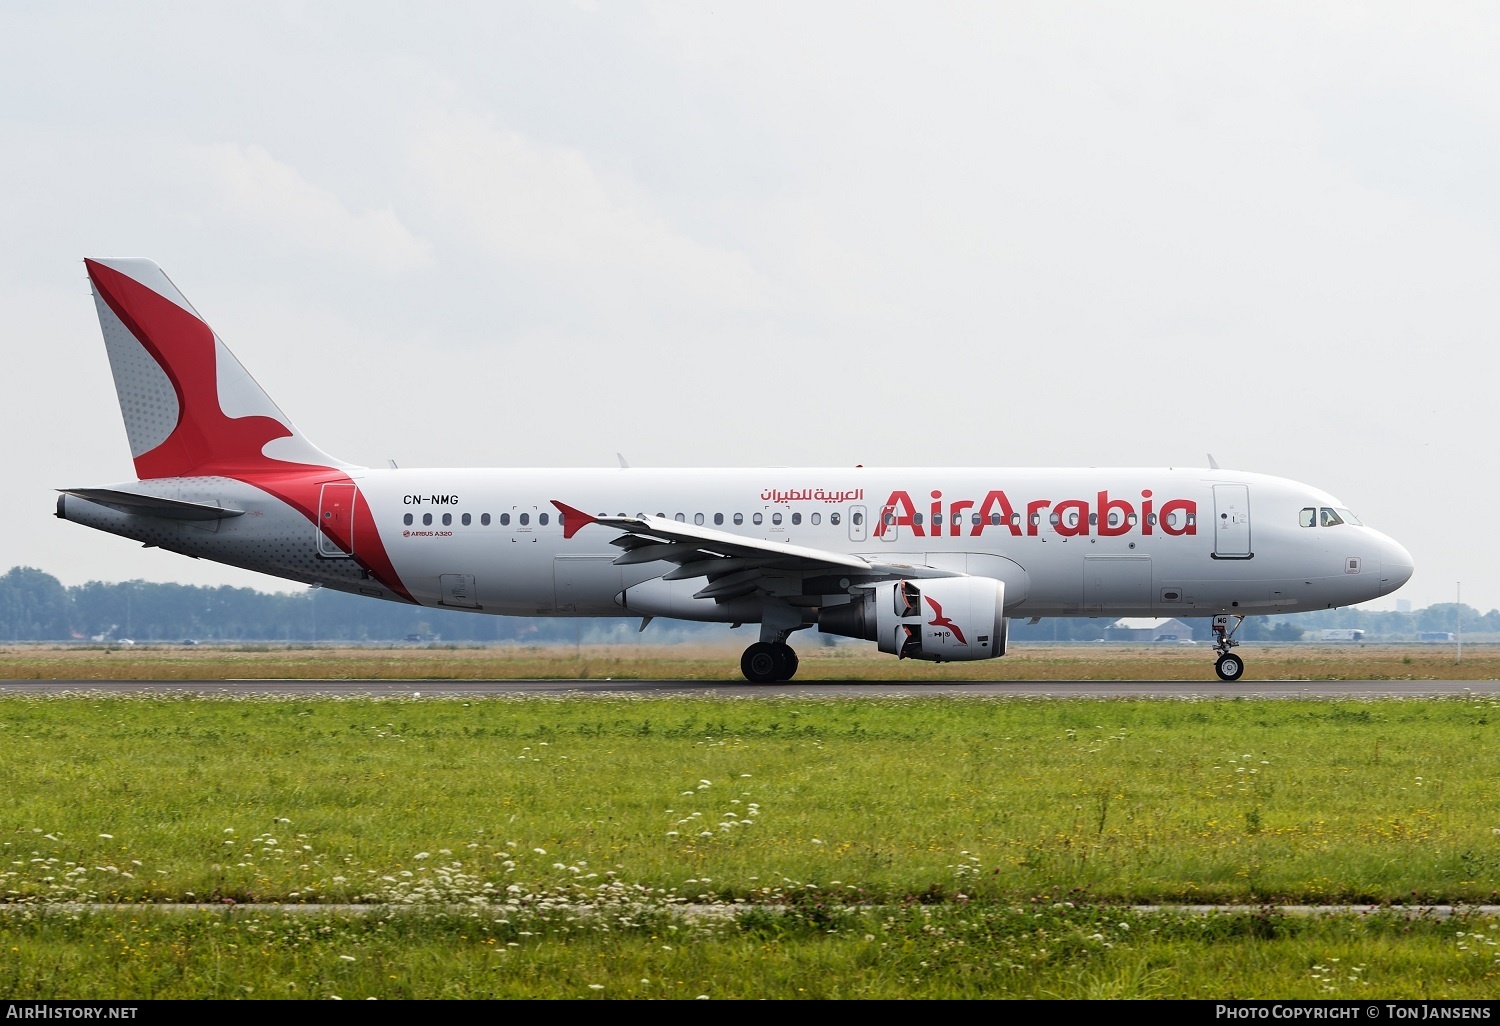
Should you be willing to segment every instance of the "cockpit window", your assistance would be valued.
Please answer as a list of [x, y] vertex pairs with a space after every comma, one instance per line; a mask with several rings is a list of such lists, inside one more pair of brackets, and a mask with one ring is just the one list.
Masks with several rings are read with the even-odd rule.
[[1313, 507], [1302, 508], [1299, 514], [1299, 522], [1300, 526], [1305, 528], [1317, 526], [1317, 509]]
[[1345, 508], [1336, 508], [1335, 512], [1342, 518], [1344, 522], [1360, 526], [1363, 526], [1361, 520], [1349, 510]]
[[1324, 506], [1321, 510], [1321, 526], [1328, 527], [1343, 524], [1344, 522], [1334, 510]]

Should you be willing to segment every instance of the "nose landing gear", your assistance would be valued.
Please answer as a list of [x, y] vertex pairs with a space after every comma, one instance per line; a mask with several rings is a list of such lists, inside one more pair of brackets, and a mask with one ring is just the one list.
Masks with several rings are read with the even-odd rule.
[[[1223, 681], [1230, 682], [1240, 679], [1244, 671], [1244, 662], [1239, 656], [1232, 654], [1231, 650], [1240, 644], [1232, 638], [1246, 617], [1242, 615], [1221, 615], [1214, 616], [1212, 628], [1215, 638], [1214, 647], [1219, 654], [1215, 668], [1218, 677]], [[1230, 619], [1234, 619], [1234, 625], [1230, 626]]]

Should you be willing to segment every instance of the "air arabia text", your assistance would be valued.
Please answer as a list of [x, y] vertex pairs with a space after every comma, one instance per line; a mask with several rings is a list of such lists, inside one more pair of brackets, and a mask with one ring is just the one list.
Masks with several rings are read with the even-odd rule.
[[945, 500], [941, 491], [932, 491], [924, 511], [906, 491], [893, 491], [882, 508], [873, 533], [878, 538], [899, 527], [907, 527], [914, 537], [980, 535], [987, 529], [1005, 530], [1014, 536], [1037, 536], [1044, 522], [1053, 532], [1066, 537], [1089, 536], [1118, 537], [1134, 532], [1149, 536], [1157, 532], [1173, 536], [1197, 535], [1197, 501], [1190, 499], [1174, 498], [1158, 503], [1150, 489], [1143, 489], [1135, 501], [1111, 496], [1107, 490], [1099, 491], [1094, 500], [1075, 498], [1059, 500], [1035, 499], [1018, 506], [1001, 490], [991, 490], [980, 500], [965, 499]]

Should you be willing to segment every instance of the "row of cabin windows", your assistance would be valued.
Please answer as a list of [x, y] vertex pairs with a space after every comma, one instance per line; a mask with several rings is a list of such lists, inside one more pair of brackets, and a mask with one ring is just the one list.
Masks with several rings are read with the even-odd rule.
[[[516, 515], [517, 526], [530, 526], [531, 514], [524, 512]], [[442, 526], [453, 526], [454, 513], [442, 513], [439, 521]], [[864, 513], [854, 511], [850, 518], [855, 527], [864, 524]], [[541, 512], [535, 515], [538, 526], [548, 526], [550, 514]], [[473, 514], [464, 513], [458, 516], [461, 526], [470, 526], [473, 522]], [[498, 516], [499, 526], [511, 526], [512, 514], [503, 513]], [[428, 527], [434, 525], [434, 514], [426, 513], [421, 515], [421, 524]], [[828, 522], [835, 526], [842, 523], [841, 513], [833, 512], [828, 515]], [[711, 516], [714, 526], [722, 526], [725, 522], [725, 514], [716, 513]], [[491, 514], [483, 513], [478, 518], [480, 526], [490, 526], [492, 522]], [[811, 524], [819, 526], [822, 522], [822, 513], [814, 512], [808, 517]], [[791, 524], [800, 526], [803, 522], [803, 514], [795, 512], [790, 515]], [[416, 521], [415, 514], [408, 512], [403, 517], [403, 525], [413, 526]], [[737, 526], [745, 523], [745, 515], [735, 512], [732, 516], [732, 523]], [[763, 514], [758, 512], [751, 515], [751, 524], [762, 525], [764, 520]], [[695, 513], [692, 521], [697, 525], [705, 525], [705, 513]], [[783, 514], [776, 512], [771, 514], [772, 525], [782, 525]], [[672, 518], [679, 522], [686, 522], [686, 513], [678, 513]], [[563, 514], [559, 513], [556, 521], [560, 527], [564, 521]], [[657, 512], [656, 516], [665, 520], [666, 514]], [[644, 518], [647, 514], [639, 512], [638, 517]], [[621, 518], [627, 514], [620, 513]]]
[[[842, 515], [836, 511], [828, 515], [828, 524], [836, 526], [842, 523]], [[800, 526], [803, 522], [803, 513], [795, 512], [790, 515], [790, 524]], [[725, 514], [715, 512], [712, 516], [712, 523], [716, 526], [722, 526], [725, 522]], [[857, 526], [864, 524], [864, 513], [854, 512], [851, 516], [851, 522]], [[706, 514], [696, 512], [693, 516], [693, 524], [701, 526], [706, 523]], [[764, 525], [764, 515], [758, 512], [751, 515], [750, 520], [753, 525]], [[822, 521], [822, 513], [815, 512], [810, 514], [808, 520], [813, 525], [820, 525]], [[783, 524], [783, 514], [774, 511], [771, 515], [771, 523], [778, 526]], [[732, 523], [738, 526], [746, 522], [742, 513], [734, 513], [732, 517]], [[678, 522], [686, 522], [686, 514], [678, 512], [672, 518]], [[657, 512], [656, 517], [665, 518], [665, 514]]]
[[[1312, 508], [1301, 510], [1301, 524], [1305, 527], [1317, 525], [1319, 510]], [[1345, 523], [1333, 509], [1323, 508], [1321, 521], [1323, 526]], [[1122, 521], [1119, 511], [1110, 511], [1106, 522], [1112, 527], [1119, 527]], [[531, 513], [523, 512], [516, 515], [517, 526], [531, 526]], [[998, 526], [1007, 521], [998, 512], [988, 516], [989, 525]], [[1050, 525], [1057, 526], [1065, 522], [1061, 514], [1052, 512], [1047, 518]], [[1066, 520], [1068, 527], [1078, 527], [1080, 514], [1070, 511]], [[542, 512], [535, 515], [538, 526], [548, 526], [550, 514]], [[864, 514], [856, 511], [850, 517], [853, 526], [863, 526]], [[790, 514], [790, 524], [797, 526], [803, 524], [803, 513], [794, 512]], [[452, 526], [455, 514], [443, 513], [440, 518], [441, 526]], [[510, 512], [498, 515], [499, 526], [510, 526], [512, 521]], [[458, 516], [462, 527], [473, 524], [473, 514], [464, 513]], [[834, 526], [841, 524], [841, 513], [831, 511], [827, 521]], [[896, 523], [896, 514], [889, 510], [884, 513], [884, 522], [889, 526]], [[492, 514], [482, 513], [478, 518], [481, 526], [491, 526]], [[812, 525], [822, 524], [822, 513], [814, 512], [807, 517]], [[1138, 522], [1137, 514], [1124, 514], [1124, 523], [1134, 527]], [[1167, 514], [1165, 524], [1175, 527], [1179, 522], [1176, 512]], [[421, 516], [422, 526], [433, 526], [434, 514], [426, 513]], [[978, 526], [985, 520], [981, 514], [973, 512], [970, 516], [971, 525]], [[716, 527], [725, 523], [725, 514], [714, 513], [711, 520]], [[943, 513], [931, 516], [931, 526], [938, 527], [944, 523]], [[771, 514], [772, 525], [783, 525], [783, 513], [775, 512]], [[924, 514], [915, 512], [910, 520], [917, 526], [924, 525]], [[1041, 524], [1041, 513], [1032, 513], [1028, 520], [1033, 527]], [[752, 525], [763, 525], [763, 513], [751, 514]], [[737, 526], [745, 522], [744, 514], [734, 513], [731, 522]], [[415, 523], [415, 514], [405, 513], [403, 523], [408, 527]], [[1152, 512], [1145, 517], [1147, 524], [1154, 526], [1158, 523], [1158, 516]], [[705, 514], [693, 514], [694, 525], [705, 525]], [[1020, 513], [1012, 513], [1008, 519], [1011, 525], [1020, 525]], [[1348, 522], [1359, 523], [1348, 510], [1341, 510]], [[1089, 513], [1089, 525], [1098, 525], [1098, 513]], [[673, 519], [686, 523], [686, 514], [678, 512]], [[1187, 513], [1184, 520], [1190, 524], [1195, 522], [1195, 514]], [[556, 518], [559, 526], [563, 525], [563, 514], [559, 513]], [[656, 513], [657, 517], [665, 519], [665, 513]]]
[[[452, 526], [454, 519], [454, 513], [443, 513], [440, 518], [441, 526]], [[530, 513], [520, 513], [516, 519], [520, 526], [529, 526], [531, 518]], [[459, 516], [459, 523], [464, 526], [470, 526], [474, 519], [472, 514], [464, 513]], [[491, 526], [492, 518], [490, 513], [479, 514], [478, 522], [482, 526]], [[501, 513], [497, 519], [501, 526], [509, 526], [511, 522], [511, 513]], [[422, 526], [431, 526], [434, 522], [434, 514], [426, 513], [421, 516]], [[544, 512], [537, 514], [537, 523], [542, 526], [549, 524], [549, 514]], [[413, 526], [415, 519], [413, 513], [406, 513], [403, 518], [403, 523], [407, 526]], [[563, 514], [557, 514], [558, 525], [563, 524]]]

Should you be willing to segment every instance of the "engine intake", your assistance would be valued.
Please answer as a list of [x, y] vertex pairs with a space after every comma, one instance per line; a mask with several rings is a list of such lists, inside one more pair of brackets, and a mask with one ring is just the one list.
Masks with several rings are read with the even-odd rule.
[[817, 624], [820, 632], [875, 641], [880, 650], [904, 658], [951, 661], [995, 658], [1005, 654], [1009, 621], [1004, 615], [1004, 583], [987, 577], [957, 577], [884, 583], [861, 591], [849, 604], [821, 608]]

